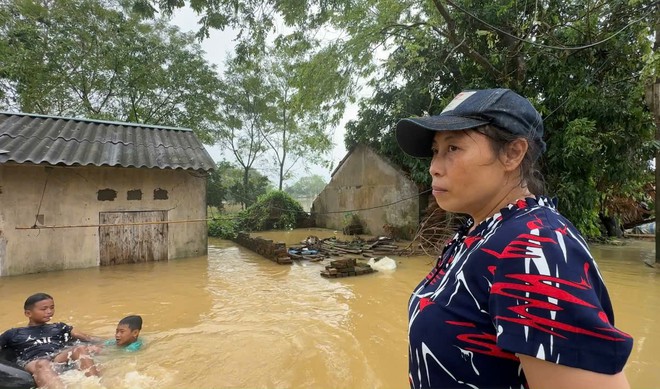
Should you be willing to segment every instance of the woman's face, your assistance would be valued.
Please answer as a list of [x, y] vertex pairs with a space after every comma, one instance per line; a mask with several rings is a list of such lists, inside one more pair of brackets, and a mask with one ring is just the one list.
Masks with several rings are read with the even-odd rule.
[[446, 211], [469, 214], [478, 221], [490, 216], [484, 213], [492, 212], [492, 208], [500, 202], [502, 194], [506, 192], [510, 186], [509, 175], [491, 147], [489, 139], [484, 135], [476, 131], [468, 130], [466, 131], [441, 131], [436, 133], [432, 146], [433, 158], [429, 169], [432, 177], [433, 194], [439, 206]]

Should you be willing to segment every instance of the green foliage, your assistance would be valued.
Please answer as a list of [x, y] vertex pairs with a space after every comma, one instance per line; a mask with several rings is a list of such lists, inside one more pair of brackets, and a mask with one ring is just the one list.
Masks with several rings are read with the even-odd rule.
[[[453, 95], [466, 88], [508, 87], [532, 99], [544, 116], [548, 151], [541, 164], [550, 189], [560, 197], [560, 208], [588, 237], [597, 234], [598, 214], [614, 213], [613, 198], [637, 197], [649, 174], [648, 162], [655, 149], [651, 116], [642, 103], [644, 84], [658, 78], [658, 56], [650, 38], [657, 32], [653, 13], [658, 5], [648, 0], [614, 0], [604, 3], [582, 0], [557, 2], [465, 1], [361, 0], [303, 1], [293, 0], [125, 0], [144, 17], [167, 14], [187, 4], [200, 14], [203, 38], [208, 28], [231, 27], [240, 30], [236, 56], [247, 65], [239, 71], [249, 74], [252, 68], [267, 76], [257, 90], [251, 85], [251, 96], [269, 95], [264, 107], [257, 110], [268, 123], [259, 130], [274, 156], [280, 187], [300, 158], [321, 160], [330, 146], [328, 129], [337, 124], [346, 103], [353, 97], [358, 77], [372, 77], [368, 82], [374, 90], [373, 97], [360, 105], [359, 117], [347, 125], [346, 148], [365, 143], [404, 168], [422, 186], [429, 184], [428, 163], [405, 156], [397, 147], [392, 131], [399, 118], [439, 113]], [[113, 11], [111, 16], [98, 17], [92, 1], [61, 1], [47, 10], [34, 0], [14, 0], [1, 8], [0, 21], [0, 89], [6, 102], [37, 112], [69, 113], [71, 96], [80, 96], [88, 116], [105, 114], [117, 119], [148, 120], [162, 125], [175, 122], [150, 113], [170, 94], [175, 97], [191, 83], [203, 93], [190, 101], [203, 101], [202, 96], [209, 96], [210, 104], [174, 105], [163, 117], [205, 134], [212, 117], [192, 113], [210, 113], [218, 87], [210, 77], [198, 84], [184, 77], [206, 67], [202, 61], [176, 72], [169, 68], [176, 58], [199, 57], [195, 49], [173, 57], [168, 52], [187, 45], [190, 37], [178, 41], [159, 29], [159, 22], [145, 25], [130, 14]], [[111, 104], [126, 79], [132, 80], [129, 89], [152, 92], [128, 94], [130, 99]], [[267, 41], [278, 20], [294, 32]], [[97, 61], [96, 51], [115, 54], [112, 61]], [[320, 28], [333, 28], [335, 33], [321, 40]], [[185, 78], [186, 84], [169, 82], [170, 77]], [[166, 51], [160, 49], [171, 42], [180, 42]], [[95, 85], [112, 85], [113, 90], [100, 89]], [[372, 59], [376, 56], [384, 59], [376, 66]], [[146, 100], [150, 105], [133, 109]], [[153, 93], [152, 78], [159, 88]], [[385, 48], [387, 56], [378, 55]]]
[[346, 95], [348, 82], [350, 75], [347, 70], [340, 68], [341, 63], [337, 58], [338, 53], [331, 47], [314, 52], [313, 48], [317, 42], [295, 34], [290, 36], [277, 38], [273, 46], [267, 46], [262, 69], [268, 76], [267, 82], [270, 88], [274, 115], [270, 117], [270, 130], [263, 133], [266, 142], [271, 150], [279, 179], [278, 189], [283, 190], [283, 183], [290, 175], [291, 170], [301, 159], [313, 163], [327, 163], [324, 156], [332, 147], [330, 128], [339, 123], [344, 111], [346, 100], [351, 100]]
[[210, 173], [207, 183], [207, 204], [221, 208], [223, 203], [229, 201], [236, 203], [242, 204], [247, 207], [254, 203], [258, 197], [268, 192], [271, 188], [270, 180], [254, 169], [250, 169], [249, 179], [247, 185], [244, 185], [244, 169], [236, 167], [229, 162], [223, 161], [218, 163], [215, 170]]
[[[270, 101], [273, 95], [265, 82], [265, 75], [256, 63], [230, 56], [226, 62], [227, 66], [223, 80], [224, 85], [216, 141], [226, 150], [230, 151], [243, 170], [243, 187], [248, 188], [250, 180], [250, 173], [254, 164], [267, 148], [264, 135], [274, 114]], [[254, 201], [248, 201], [249, 205]]]
[[218, 237], [224, 239], [232, 239], [236, 237], [238, 231], [236, 222], [232, 219], [226, 218], [219, 218], [208, 221], [208, 235], [212, 237]]
[[224, 170], [222, 165], [224, 162], [216, 164], [216, 169], [210, 173], [207, 178], [206, 197], [207, 206], [212, 206], [223, 210], [223, 202], [226, 200], [228, 189], [224, 183], [223, 175], [222, 171]]
[[283, 182], [290, 177], [292, 169], [303, 160], [313, 163], [327, 163], [325, 155], [332, 147], [330, 129], [339, 122], [345, 108], [348, 81], [350, 77], [346, 70], [340, 69], [341, 62], [332, 48], [315, 49], [318, 43], [297, 34], [277, 38], [273, 44], [263, 45], [259, 42], [242, 42], [237, 46], [236, 55], [229, 58], [223, 81], [221, 117], [217, 133], [218, 142], [232, 152], [238, 163], [247, 171], [260, 159], [270, 165], [278, 177], [278, 188], [282, 190]]
[[[653, 125], [650, 114], [643, 105], [643, 70], [648, 72], [652, 62], [650, 32], [649, 6], [630, 8], [626, 2], [616, 1], [606, 8], [595, 7], [593, 3], [582, 1], [537, 4], [494, 1], [486, 4], [469, 1], [460, 4], [465, 10], [445, 7], [441, 1], [410, 8], [398, 23], [393, 21], [375, 41], [389, 39], [392, 55], [385, 61], [383, 73], [373, 83], [375, 91], [371, 99], [362, 103], [358, 119], [347, 124], [346, 144], [349, 148], [361, 143], [369, 145], [404, 168], [417, 183], [429, 184], [428, 163], [407, 157], [399, 150], [394, 137], [394, 127], [399, 118], [439, 113], [450, 98], [463, 88], [508, 87], [532, 99], [544, 116], [548, 152], [541, 162], [551, 194], [559, 196], [561, 210], [588, 237], [599, 235], [599, 214], [614, 214], [617, 208], [611, 205], [619, 198], [638, 197], [649, 176], [649, 161], [654, 154]], [[560, 49], [556, 46], [579, 46], [598, 41], [603, 42], [578, 50]], [[521, 38], [513, 38], [502, 31]]]
[[310, 176], [302, 177], [292, 185], [285, 188], [285, 192], [292, 196], [303, 197], [314, 197], [318, 195], [326, 187], [326, 183], [323, 177], [319, 175], [312, 175]]
[[264, 195], [259, 197], [256, 203], [240, 213], [238, 220], [239, 229], [246, 231], [259, 231], [275, 229], [292, 229], [297, 227], [300, 221], [307, 216], [300, 204], [283, 191], [271, 191]]
[[213, 66], [207, 63], [193, 35], [183, 33], [163, 20], [146, 23], [117, 7], [116, 3], [102, 0], [68, 0], [45, 2], [34, 0], [9, 0], [0, 5], [0, 105], [5, 109], [44, 114], [113, 120], [192, 128], [204, 143], [212, 143], [213, 124], [217, 118], [218, 91], [222, 90]]

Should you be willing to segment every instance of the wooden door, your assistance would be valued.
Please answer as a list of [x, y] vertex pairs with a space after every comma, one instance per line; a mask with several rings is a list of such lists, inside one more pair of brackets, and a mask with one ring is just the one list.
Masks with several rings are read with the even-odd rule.
[[168, 260], [168, 223], [138, 224], [141, 223], [167, 221], [167, 211], [132, 211], [130, 212], [103, 212], [99, 213], [100, 224], [113, 224], [117, 226], [105, 226], [99, 227], [100, 266], [128, 263], [159, 261]]

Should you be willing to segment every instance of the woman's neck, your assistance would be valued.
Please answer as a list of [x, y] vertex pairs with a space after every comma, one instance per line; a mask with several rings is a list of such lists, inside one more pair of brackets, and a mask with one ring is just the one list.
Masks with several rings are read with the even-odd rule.
[[474, 215], [469, 215], [473, 218], [474, 222], [470, 232], [479, 224], [509, 204], [516, 202], [516, 200], [528, 197], [533, 197], [533, 194], [525, 187], [516, 186], [504, 192], [498, 197], [499, 199], [491, 206], [483, 209], [485, 211]]

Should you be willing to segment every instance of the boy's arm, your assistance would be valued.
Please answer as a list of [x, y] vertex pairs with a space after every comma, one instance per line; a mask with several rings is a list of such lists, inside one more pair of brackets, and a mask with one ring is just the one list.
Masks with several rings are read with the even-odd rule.
[[87, 342], [92, 342], [96, 343], [98, 342], [102, 342], [103, 340], [102, 338], [88, 335], [78, 331], [74, 328], [72, 328], [71, 331], [71, 336], [72, 338]]

